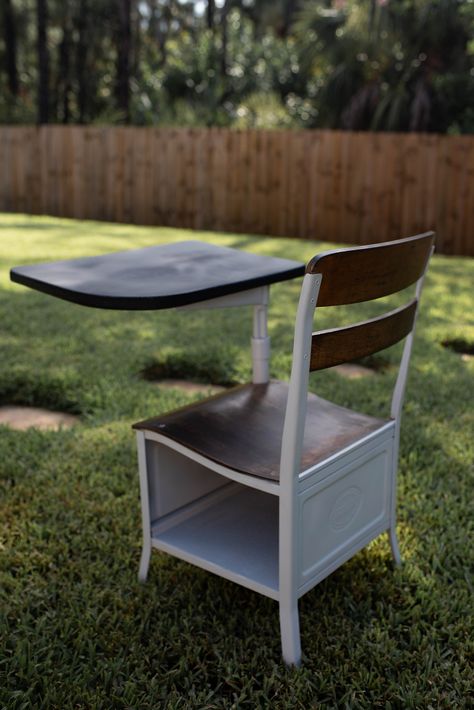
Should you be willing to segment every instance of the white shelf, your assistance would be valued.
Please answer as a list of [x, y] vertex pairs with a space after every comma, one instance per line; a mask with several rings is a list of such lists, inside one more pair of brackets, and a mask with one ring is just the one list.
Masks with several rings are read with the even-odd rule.
[[278, 497], [233, 483], [231, 495], [216, 500], [211, 497], [209, 505], [184, 520], [179, 515], [175, 525], [169, 525], [165, 531], [158, 532], [158, 526], [152, 527], [152, 542], [153, 546], [272, 598], [278, 599]]

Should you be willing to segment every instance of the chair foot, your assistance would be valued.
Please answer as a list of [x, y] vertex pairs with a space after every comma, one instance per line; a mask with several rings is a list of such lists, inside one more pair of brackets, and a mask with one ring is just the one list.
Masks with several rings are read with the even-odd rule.
[[150, 561], [151, 553], [151, 546], [148, 545], [143, 547], [142, 551], [141, 556], [138, 575], [138, 580], [143, 583], [146, 582], [147, 578]]
[[293, 607], [287, 607], [280, 604], [280, 621], [281, 639], [283, 660], [288, 665], [300, 666], [301, 662], [301, 650], [299, 621], [297, 601]]
[[396, 532], [395, 527], [392, 527], [387, 531], [388, 533], [392, 554], [394, 560], [395, 566], [400, 566], [402, 561]]

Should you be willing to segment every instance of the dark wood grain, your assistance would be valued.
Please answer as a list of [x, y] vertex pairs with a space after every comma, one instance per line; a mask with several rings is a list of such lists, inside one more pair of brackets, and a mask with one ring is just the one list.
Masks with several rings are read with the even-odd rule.
[[[218, 463], [244, 473], [277, 481], [279, 477], [280, 455], [285, 411], [288, 393], [288, 384], [276, 381], [265, 384], [247, 384], [173, 412], [135, 424], [134, 429], [153, 431], [165, 436]], [[341, 407], [309, 393], [301, 466], [302, 471], [384, 425], [387, 420], [378, 419]]]
[[307, 264], [306, 272], [313, 274], [319, 273], [323, 276], [317, 303], [318, 307], [362, 302], [385, 296], [403, 289], [413, 283], [422, 275], [434, 241], [434, 232], [429, 232], [413, 237], [379, 244], [327, 252], [317, 255]]
[[412, 328], [416, 311], [417, 300], [413, 298], [407, 305], [376, 318], [346, 327], [332, 329], [313, 333], [310, 364], [310, 370], [318, 370], [349, 362], [358, 358], [367, 356], [384, 349], [398, 342], [408, 334]]

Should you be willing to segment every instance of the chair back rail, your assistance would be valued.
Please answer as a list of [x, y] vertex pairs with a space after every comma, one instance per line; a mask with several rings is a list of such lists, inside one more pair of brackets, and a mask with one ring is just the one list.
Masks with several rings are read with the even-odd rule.
[[406, 305], [376, 318], [348, 326], [315, 332], [312, 336], [310, 364], [311, 371], [324, 369], [370, 355], [386, 348], [400, 341], [411, 331], [416, 313], [417, 299], [413, 299]]
[[318, 307], [349, 304], [372, 300], [400, 291], [417, 281], [423, 273], [433, 245], [434, 233], [430, 231], [410, 238], [392, 241], [379, 244], [325, 252], [314, 257], [306, 266], [306, 273], [323, 275], [317, 303]]
[[[295, 486], [300, 467], [309, 372], [326, 368], [381, 351], [405, 338], [405, 343], [391, 405], [391, 417], [396, 420], [398, 437], [400, 416], [412, 345], [418, 305], [429, 259], [434, 250], [434, 232], [427, 232], [410, 238], [363, 247], [331, 251], [315, 256], [307, 265], [296, 318], [292, 368], [282, 443], [280, 469], [281, 500], [289, 519], [281, 529], [282, 540], [291, 533], [292, 507], [295, 503]], [[404, 289], [417, 281], [415, 297], [403, 306], [374, 319], [335, 329], [313, 332], [313, 316], [318, 306], [342, 305], [377, 299]], [[291, 546], [294, 541], [288, 541], [283, 544]]]

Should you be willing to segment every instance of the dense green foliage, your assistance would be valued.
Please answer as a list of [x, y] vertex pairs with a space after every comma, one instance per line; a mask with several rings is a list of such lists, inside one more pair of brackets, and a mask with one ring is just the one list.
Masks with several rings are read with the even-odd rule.
[[406, 130], [463, 133], [474, 132], [474, 3], [470, 0], [220, 0], [37, 0], [2, 0], [0, 43], [0, 122], [123, 122], [144, 125], [220, 125], [242, 127], [323, 127], [362, 130]]
[[[435, 256], [426, 282], [403, 419], [399, 484], [399, 532], [404, 565], [394, 571], [387, 540], [382, 536], [305, 596], [300, 603], [304, 661], [301, 670], [287, 670], [280, 662], [278, 611], [274, 602], [165, 555], [153, 553], [148, 584], [140, 585], [136, 579], [141, 540], [137, 466], [131, 422], [191, 401], [196, 395], [165, 389], [138, 376], [150, 361], [162, 361], [168, 352], [186, 368], [186, 357], [196, 364], [193, 374], [201, 377], [211, 361], [217, 378], [244, 379], [249, 375], [250, 312], [246, 308], [187, 313], [165, 312], [125, 313], [85, 309], [9, 283], [8, 271], [11, 265], [99, 253], [195, 237], [251, 251], [305, 260], [327, 245], [307, 241], [263, 238], [3, 215], [0, 219], [0, 403], [12, 401], [60, 407], [81, 413], [81, 424], [73, 430], [54, 432], [0, 430], [0, 707], [9, 709], [221, 708], [447, 708], [472, 708], [473, 617], [472, 607], [474, 428], [474, 361], [441, 346], [443, 340], [474, 340], [473, 301], [474, 260]], [[386, 352], [386, 366], [370, 379], [345, 381], [332, 370], [312, 376], [311, 389], [345, 404], [375, 413], [386, 411], [384, 402], [394, 382], [396, 348]], [[287, 377], [299, 285], [297, 281], [273, 286], [270, 313], [273, 376]], [[319, 325], [330, 326], [333, 309], [318, 311]]]

